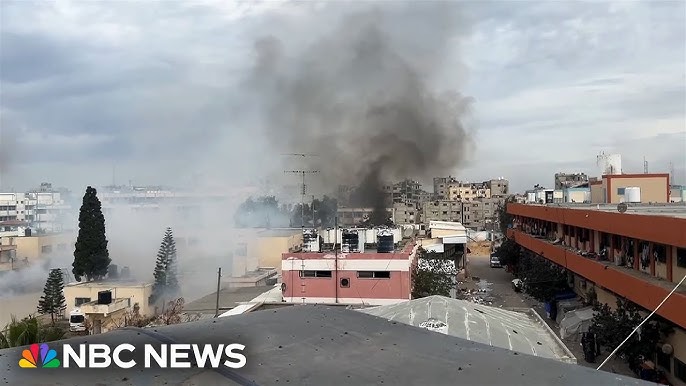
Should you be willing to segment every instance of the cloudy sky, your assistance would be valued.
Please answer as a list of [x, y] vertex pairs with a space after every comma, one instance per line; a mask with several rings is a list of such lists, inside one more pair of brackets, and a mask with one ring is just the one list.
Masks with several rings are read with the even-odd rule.
[[[264, 176], [267, 170], [297, 167], [278, 154], [309, 151], [305, 149], [277, 148], [260, 136], [251, 117], [256, 114], [242, 82], [254, 66], [254, 41], [267, 32], [302, 50], [331, 28], [355, 7], [370, 7], [374, 3], [254, 2], [171, 1], [146, 3], [130, 1], [5, 1], [0, 2], [0, 188], [25, 189], [44, 181], [75, 188], [112, 182], [146, 184], [182, 184], [198, 176], [217, 184], [243, 177]], [[481, 180], [504, 175], [519, 192], [537, 183], [551, 185], [555, 171], [583, 171], [597, 176], [596, 155], [601, 151], [622, 153], [624, 172], [642, 172], [644, 156], [651, 172], [669, 172], [672, 163], [676, 182], [686, 184], [686, 1], [653, 1], [640, 2], [504, 1], [460, 2], [456, 25], [449, 29], [455, 35], [440, 67], [432, 67], [429, 82], [436, 90], [453, 91], [473, 98], [469, 121], [474, 144], [467, 161], [452, 173], [460, 178]], [[418, 10], [413, 16], [393, 19], [409, 42], [430, 42], [437, 22]], [[290, 51], [292, 64], [298, 65], [297, 48]], [[403, 7], [400, 2], [384, 2], [384, 7]]]

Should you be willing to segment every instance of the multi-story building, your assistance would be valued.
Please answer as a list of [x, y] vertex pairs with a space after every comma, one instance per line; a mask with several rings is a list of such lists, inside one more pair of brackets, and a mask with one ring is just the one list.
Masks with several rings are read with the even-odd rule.
[[442, 221], [463, 222], [463, 203], [458, 201], [444, 200], [438, 200], [434, 201], [428, 201], [423, 204], [422, 213], [422, 223], [427, 224], [431, 221]]
[[[339, 207], [337, 210], [338, 217], [340, 226], [356, 226], [368, 221], [370, 217], [374, 211], [374, 209], [369, 207]], [[387, 208], [387, 211], [389, 218], [393, 219], [394, 214], [394, 210], [391, 206], [391, 208]]]
[[555, 174], [554, 179], [554, 186], [556, 190], [561, 190], [565, 188], [572, 188], [577, 187], [580, 185], [587, 184], [589, 180], [588, 176], [584, 173], [566, 173], [560, 172]]
[[388, 196], [389, 202], [404, 204], [419, 204], [422, 190], [422, 187], [420, 183], [414, 180], [406, 179], [406, 180], [390, 185], [384, 186], [384, 191]]
[[[522, 247], [567, 269], [570, 274], [570, 283], [579, 295], [586, 297], [591, 289], [595, 291], [597, 300], [615, 307], [617, 298], [624, 298], [644, 308], [646, 314], [656, 309], [686, 274], [686, 207], [678, 204], [650, 205], [629, 205], [626, 211], [620, 212], [616, 205], [585, 204], [565, 205], [534, 205], [510, 204], [507, 210], [514, 218], [514, 228], [509, 232], [514, 241]], [[680, 287], [672, 294], [656, 312], [674, 326], [674, 332], [661, 342], [663, 349], [654, 361], [676, 382], [686, 382], [686, 288]]]
[[394, 219], [394, 223], [397, 225], [416, 224], [421, 222], [420, 217], [420, 213], [419, 209], [418, 204], [414, 203], [394, 203], [393, 206]]
[[416, 254], [417, 246], [413, 243], [407, 243], [391, 253], [368, 252], [356, 253], [345, 253], [338, 251], [329, 251], [317, 253], [284, 253], [282, 263], [282, 292], [284, 301], [294, 303], [311, 303], [363, 305], [381, 305], [398, 303], [411, 299], [411, 266], [416, 263]]
[[448, 199], [449, 191], [449, 185], [453, 184], [458, 182], [456, 178], [451, 176], [446, 177], [433, 177], [433, 195], [434, 195], [433, 199], [438, 200], [443, 200]]
[[429, 201], [424, 201], [422, 209], [422, 222], [426, 224], [431, 221], [455, 221], [463, 223], [467, 227], [478, 230], [488, 230], [497, 229], [497, 209], [509, 195], [509, 182], [503, 178], [493, 179], [479, 183], [461, 182], [452, 177], [436, 177], [434, 181], [435, 196], [440, 199]]
[[14, 221], [25, 222], [36, 232], [58, 232], [67, 229], [73, 229], [77, 224], [74, 210], [62, 197], [62, 193], [57, 191], [53, 191], [50, 184], [44, 183], [40, 188], [24, 193], [0, 193], [0, 222], [9, 221]]

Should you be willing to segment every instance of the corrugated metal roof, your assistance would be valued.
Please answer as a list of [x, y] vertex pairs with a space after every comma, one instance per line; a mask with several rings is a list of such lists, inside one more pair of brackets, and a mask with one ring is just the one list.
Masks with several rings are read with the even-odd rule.
[[576, 363], [576, 359], [562, 342], [558, 340], [542, 321], [530, 314], [481, 305], [467, 301], [440, 296], [430, 296], [401, 303], [360, 310], [362, 312], [407, 324], [466, 339], [531, 355], [554, 359], [566, 362]]

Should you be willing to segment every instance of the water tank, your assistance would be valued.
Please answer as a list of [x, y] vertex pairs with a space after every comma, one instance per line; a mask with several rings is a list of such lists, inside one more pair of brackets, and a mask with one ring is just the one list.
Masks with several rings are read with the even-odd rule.
[[355, 230], [343, 230], [342, 235], [341, 248], [342, 252], [350, 253], [359, 252], [359, 242], [360, 240], [358, 232]]
[[378, 233], [377, 240], [377, 253], [392, 253], [394, 250], [394, 238], [393, 233], [389, 230], [382, 230]]
[[319, 239], [320, 241], [319, 235], [316, 229], [303, 229], [303, 252], [319, 252], [320, 248]]
[[31, 237], [32, 234], [32, 230], [30, 228], [26, 228], [24, 232], [24, 236], [27, 237]]
[[99, 291], [98, 294], [98, 304], [111, 304], [112, 302], [112, 292], [111, 290], [108, 290], [104, 291]]
[[640, 187], [627, 187], [625, 188], [624, 197], [624, 202], [631, 203], [640, 203], [641, 201], [641, 194]]
[[528, 192], [527, 195], [527, 203], [534, 203], [537, 201], [536, 198], [536, 192]]

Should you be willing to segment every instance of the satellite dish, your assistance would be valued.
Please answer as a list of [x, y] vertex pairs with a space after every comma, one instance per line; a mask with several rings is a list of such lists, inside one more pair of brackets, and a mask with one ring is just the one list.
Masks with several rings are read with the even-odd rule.
[[628, 207], [626, 203], [619, 203], [617, 207], [618, 212], [623, 213], [625, 213], [627, 211]]
[[673, 353], [673, 349], [672, 345], [666, 343], [662, 345], [661, 349], [663, 353], [667, 355], [671, 355]]

